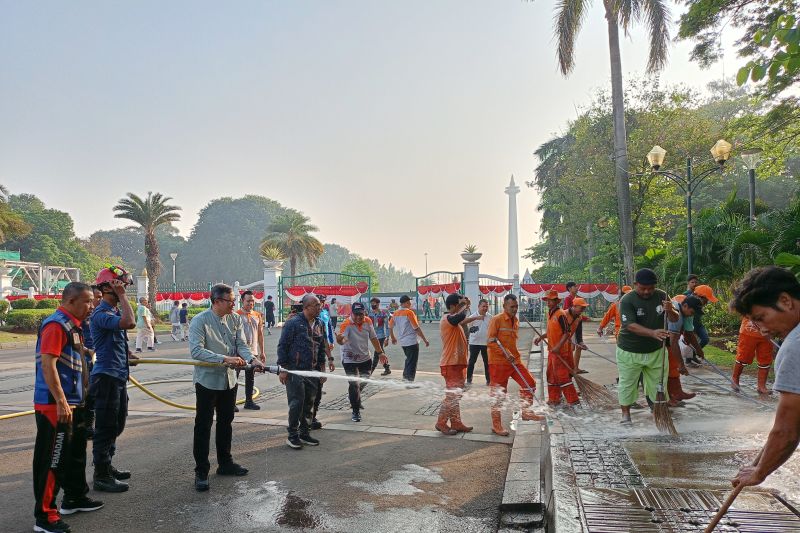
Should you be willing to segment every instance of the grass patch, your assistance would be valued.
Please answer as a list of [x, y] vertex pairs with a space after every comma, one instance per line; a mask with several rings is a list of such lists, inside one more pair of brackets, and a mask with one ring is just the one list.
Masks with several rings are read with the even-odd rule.
[[735, 358], [735, 354], [723, 349], [708, 344], [704, 349], [704, 353], [707, 360], [711, 363], [717, 366], [727, 368], [731, 368], [734, 363]]
[[27, 342], [36, 341], [37, 335], [33, 333], [23, 333], [11, 331], [4, 330], [0, 330], [0, 343]]

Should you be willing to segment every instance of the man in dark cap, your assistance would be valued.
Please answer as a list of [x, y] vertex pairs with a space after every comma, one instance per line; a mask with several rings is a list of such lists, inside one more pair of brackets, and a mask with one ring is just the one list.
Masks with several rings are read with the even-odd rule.
[[674, 322], [678, 320], [678, 314], [674, 309], [668, 296], [664, 291], [656, 289], [657, 277], [654, 271], [647, 269], [636, 271], [634, 289], [620, 299], [621, 328], [617, 343], [616, 356], [619, 374], [618, 395], [622, 413], [622, 423], [631, 423], [630, 408], [636, 402], [638, 395], [637, 387], [640, 375], [644, 377], [645, 394], [650, 402], [655, 402], [658, 384], [664, 385], [668, 374], [665, 357], [662, 351], [664, 340], [669, 337], [665, 321]]

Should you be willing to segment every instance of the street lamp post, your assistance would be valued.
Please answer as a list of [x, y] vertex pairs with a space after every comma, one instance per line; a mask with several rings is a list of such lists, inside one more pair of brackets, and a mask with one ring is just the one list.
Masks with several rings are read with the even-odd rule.
[[169, 254], [173, 262], [172, 271], [172, 278], [173, 292], [176, 292], [176, 260], [178, 256], [177, 252], [172, 252]]
[[729, 159], [732, 145], [723, 139], [717, 141], [710, 151], [717, 165], [698, 174], [692, 174], [692, 157], [687, 158], [687, 169], [685, 177], [670, 171], [661, 170], [667, 151], [657, 145], [647, 154], [647, 159], [653, 171], [668, 178], [678, 185], [685, 194], [687, 217], [687, 274], [693, 273], [693, 237], [692, 214], [692, 195], [699, 187], [706, 177], [722, 169], [725, 162]]
[[425, 276], [427, 276], [428, 272], [428, 252], [426, 252], [424, 253], [425, 259]]
[[755, 205], [755, 170], [761, 159], [761, 154], [762, 150], [757, 148], [746, 150], [740, 155], [748, 168], [749, 176], [749, 213], [751, 226], [755, 226], [756, 222]]

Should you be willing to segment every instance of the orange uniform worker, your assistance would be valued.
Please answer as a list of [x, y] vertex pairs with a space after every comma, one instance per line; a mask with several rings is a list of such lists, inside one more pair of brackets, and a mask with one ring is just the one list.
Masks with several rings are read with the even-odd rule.
[[571, 350], [570, 338], [572, 334], [564, 311], [559, 308], [560, 299], [556, 290], [550, 290], [542, 299], [548, 304], [548, 317], [546, 334], [537, 338], [534, 343], [538, 344], [546, 338], [549, 350], [547, 371], [548, 393], [548, 405], [560, 405], [562, 393], [569, 405], [576, 405], [580, 403], [578, 395], [572, 380], [572, 370], [574, 366]]
[[[517, 317], [518, 303], [516, 296], [508, 293], [503, 299], [503, 312], [492, 317], [487, 330], [487, 336], [488, 358], [491, 390], [495, 400], [491, 407], [492, 431], [498, 435], [505, 436], [510, 433], [502, 426], [502, 420], [500, 406], [500, 398], [504, 396], [507, 391], [508, 381], [512, 377], [519, 385], [523, 420], [543, 420], [529, 408], [533, 402], [533, 392], [536, 386], [536, 382], [534, 378], [522, 363], [520, 354], [517, 347], [519, 321]], [[513, 362], [505, 355], [503, 348], [512, 357]]]
[[[605, 329], [612, 320], [614, 321], [614, 333], [615, 337], [618, 336], [621, 326], [621, 318], [619, 308], [616, 302], [612, 302], [601, 320], [597, 333], [601, 337]], [[626, 294], [632, 290], [632, 286], [624, 285], [620, 296]]]
[[454, 435], [459, 432], [467, 432], [472, 431], [473, 427], [464, 425], [461, 419], [459, 402], [461, 395], [460, 391], [465, 385], [468, 360], [468, 345], [463, 326], [478, 319], [480, 317], [468, 317], [469, 299], [459, 294], [449, 294], [445, 301], [447, 312], [440, 321], [440, 334], [442, 342], [442, 352], [440, 362], [441, 373], [445, 380], [447, 390], [439, 414], [435, 428], [446, 435]]
[[736, 385], [734, 389], [738, 391], [739, 380], [745, 366], [751, 364], [755, 358], [758, 366], [757, 381], [757, 389], [760, 394], [769, 394], [766, 384], [767, 379], [773, 359], [774, 348], [769, 338], [763, 335], [758, 327], [747, 318], [743, 317], [740, 326], [736, 358], [732, 378]]

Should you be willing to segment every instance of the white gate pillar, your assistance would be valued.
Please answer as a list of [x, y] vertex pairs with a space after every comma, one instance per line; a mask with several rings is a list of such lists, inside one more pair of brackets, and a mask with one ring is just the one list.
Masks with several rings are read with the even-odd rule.
[[474, 307], [472, 307], [470, 311], [477, 312], [477, 303], [480, 299], [479, 278], [479, 262], [477, 261], [468, 261], [464, 262], [464, 276], [463, 280], [464, 288], [464, 295], [468, 297]]
[[148, 293], [149, 285], [148, 274], [146, 268], [140, 273], [142, 274], [136, 276], [136, 289], [137, 305], [140, 298], [148, 299]]
[[276, 308], [275, 311], [276, 315], [279, 316], [281, 305], [281, 299], [278, 293], [278, 283], [282, 270], [283, 260], [274, 260], [262, 259], [264, 266], [264, 291], [263, 302], [266, 303], [268, 296], [271, 296]]

